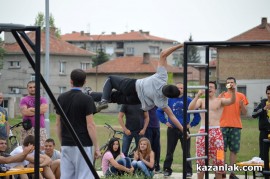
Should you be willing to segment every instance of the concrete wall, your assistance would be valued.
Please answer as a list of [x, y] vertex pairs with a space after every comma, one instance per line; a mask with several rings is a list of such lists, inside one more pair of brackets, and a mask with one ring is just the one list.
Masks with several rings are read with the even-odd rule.
[[240, 86], [246, 86], [247, 93], [246, 95], [248, 99], [249, 103], [248, 108], [248, 116], [251, 116], [254, 108], [259, 104], [261, 99], [266, 98], [266, 94], [265, 89], [266, 91], [266, 86], [270, 85], [270, 79], [264, 79], [260, 80], [237, 80], [237, 85]]
[[248, 116], [251, 116], [253, 110], [256, 104], [260, 102], [260, 99], [266, 97], [265, 92], [266, 85], [270, 85], [270, 75], [269, 71], [270, 61], [270, 47], [266, 47], [260, 46], [262, 47], [218, 47], [217, 52], [218, 52], [217, 61], [217, 68], [216, 70], [217, 80], [219, 84], [225, 84], [227, 77], [231, 76], [236, 78], [238, 86], [246, 87], [246, 95], [249, 101], [248, 112]]

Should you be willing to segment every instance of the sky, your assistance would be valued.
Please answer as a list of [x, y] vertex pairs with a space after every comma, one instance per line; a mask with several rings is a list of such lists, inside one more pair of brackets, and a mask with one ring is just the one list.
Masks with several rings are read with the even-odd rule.
[[73, 31], [84, 31], [94, 35], [98, 35], [102, 33], [109, 34], [115, 32], [118, 34], [133, 30], [138, 31], [138, 30], [149, 31], [151, 35], [157, 36], [182, 42], [188, 40], [191, 34], [194, 41], [225, 41], [250, 29], [260, 24], [262, 17], [267, 17], [270, 24], [270, 0], [4, 0], [0, 0], [0, 23], [8, 23], [28, 25], [34, 25], [35, 19], [39, 12], [45, 13], [45, 2], [49, 1], [49, 10], [55, 20], [56, 27], [60, 28], [62, 34], [70, 33]]

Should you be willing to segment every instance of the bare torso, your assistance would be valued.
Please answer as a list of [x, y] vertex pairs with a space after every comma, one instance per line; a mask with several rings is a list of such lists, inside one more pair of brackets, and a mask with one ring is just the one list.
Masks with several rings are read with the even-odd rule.
[[[222, 113], [223, 109], [223, 105], [221, 103], [221, 98], [211, 97], [213, 98], [209, 98], [209, 126], [220, 126], [220, 120]], [[200, 113], [201, 119], [201, 126], [205, 126], [205, 113]], [[199, 99], [201, 103], [201, 109], [205, 109], [205, 99]]]

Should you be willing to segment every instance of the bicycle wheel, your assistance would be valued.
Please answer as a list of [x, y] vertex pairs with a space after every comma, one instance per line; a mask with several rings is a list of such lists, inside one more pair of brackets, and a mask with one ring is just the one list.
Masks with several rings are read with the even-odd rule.
[[17, 147], [19, 146], [19, 143], [16, 136], [10, 136], [8, 139], [8, 147], [7, 151], [10, 153], [11, 152]]
[[107, 149], [107, 144], [106, 144], [101, 147], [100, 148], [101, 157], [96, 159], [95, 158], [93, 164], [94, 166], [96, 171], [101, 171], [102, 169], [102, 158], [104, 154]]
[[136, 150], [137, 149], [136, 146], [135, 142], [132, 142], [129, 149], [128, 153], [128, 157], [132, 159], [134, 158], [134, 153]]

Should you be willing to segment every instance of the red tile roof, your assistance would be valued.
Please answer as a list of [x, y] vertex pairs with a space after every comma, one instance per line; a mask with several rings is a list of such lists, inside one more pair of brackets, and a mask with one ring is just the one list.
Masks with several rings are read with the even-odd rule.
[[148, 32], [140, 31], [134, 31], [128, 32], [121, 34], [113, 34], [95, 35], [91, 35], [88, 33], [84, 33], [83, 31], [81, 32], [73, 32], [69, 34], [66, 34], [61, 36], [62, 40], [69, 41], [156, 41], [171, 42], [175, 42], [175, 40], [172, 40], [164, 38], [153, 36]]
[[268, 23], [267, 22], [267, 18], [263, 18], [262, 17], [261, 24], [247, 31], [228, 40], [229, 41], [244, 41], [261, 40], [270, 40], [270, 24]]
[[[68, 55], [72, 55], [87, 56], [95, 55], [95, 53], [90, 52], [86, 50], [79, 48], [67, 42], [57, 38], [56, 36], [50, 34], [50, 54]], [[8, 53], [22, 53], [22, 51], [20, 47], [16, 41], [15, 43], [9, 44], [5, 43], [3, 47], [7, 52]], [[45, 51], [46, 43], [45, 45], [46, 40], [45, 36], [45, 32], [41, 32], [41, 53], [45, 53]], [[32, 41], [34, 42], [35, 37], [35, 33], [33, 32], [31, 32], [27, 34]], [[29, 52], [33, 52], [32, 50], [27, 43], [23, 40], [23, 43], [24, 41]]]
[[[122, 57], [111, 60], [102, 64], [98, 66], [98, 73], [155, 73], [158, 63], [158, 59], [155, 59], [151, 58], [148, 64], [143, 63], [143, 57], [135, 56], [129, 57], [125, 56], [127, 57]], [[166, 66], [168, 72], [179, 73], [183, 73], [183, 69], [178, 67], [174, 67], [169, 65]], [[86, 70], [87, 73], [96, 73], [96, 67]]]

